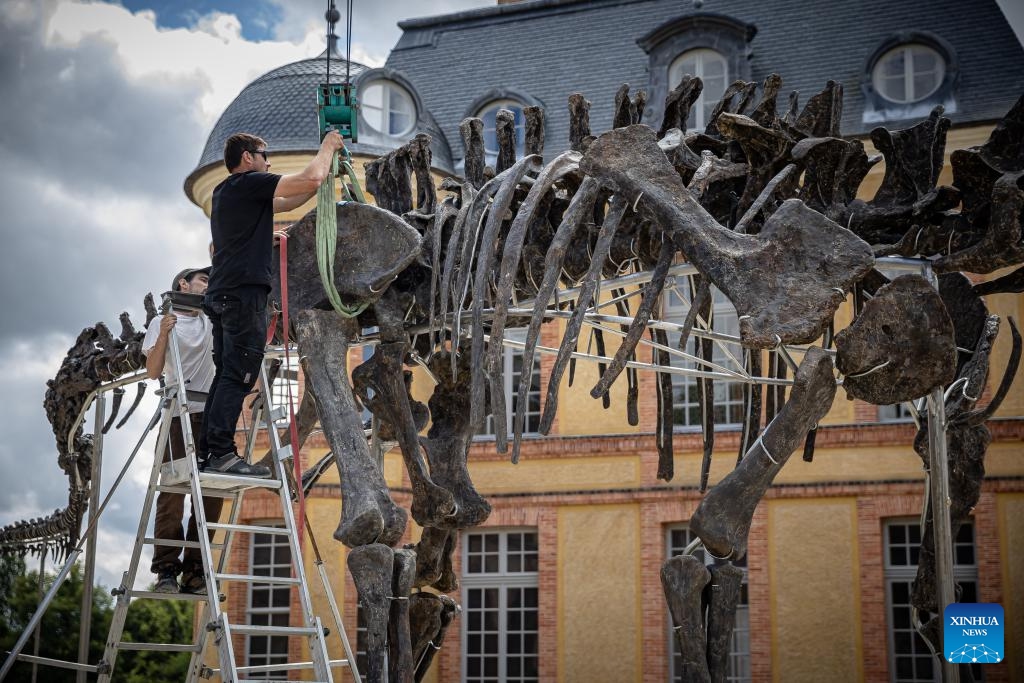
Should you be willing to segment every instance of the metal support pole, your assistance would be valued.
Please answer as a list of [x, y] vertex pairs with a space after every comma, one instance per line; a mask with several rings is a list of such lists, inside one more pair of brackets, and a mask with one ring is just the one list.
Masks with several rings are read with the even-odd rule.
[[[45, 566], [48, 547], [44, 545], [40, 555], [39, 584], [39, 599], [41, 603], [45, 593]], [[33, 652], [33, 656], [39, 656], [41, 621], [36, 624], [33, 637], [34, 639]], [[33, 662], [32, 666], [31, 683], [36, 683], [37, 679], [38, 667], [37, 663]]]
[[[935, 387], [928, 396], [928, 430], [930, 459], [929, 466], [929, 494], [935, 553], [938, 615], [941, 623], [945, 607], [956, 601], [953, 577], [953, 543], [951, 531], [950, 514], [951, 501], [949, 483], [949, 470], [946, 433], [946, 420], [944, 391], [942, 387]], [[943, 683], [960, 683], [958, 666], [948, 661], [944, 652], [940, 651]], [[938, 278], [927, 264], [923, 269], [925, 276], [933, 287], [938, 291]], [[939, 634], [943, 633], [940, 625]]]
[[[95, 561], [98, 536], [98, 526], [90, 524], [91, 532], [87, 542], [84, 571], [78, 658], [78, 664], [88, 664], [89, 649], [91, 632], [91, 612], [93, 597], [93, 585], [95, 578]], [[90, 489], [89, 515], [91, 520], [96, 515], [99, 508], [102, 470], [103, 427], [105, 419], [105, 394], [98, 394], [95, 400], [95, 420]], [[79, 670], [77, 674], [77, 683], [87, 683], [87, 671]]]

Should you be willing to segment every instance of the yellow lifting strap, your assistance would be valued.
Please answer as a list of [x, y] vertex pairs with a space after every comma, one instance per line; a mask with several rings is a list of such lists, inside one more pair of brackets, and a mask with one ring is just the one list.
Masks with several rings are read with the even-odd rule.
[[[343, 316], [349, 318], [356, 317], [366, 309], [369, 304], [362, 304], [351, 306], [344, 303], [334, 284], [334, 265], [337, 237], [337, 225], [336, 202], [334, 182], [339, 175], [339, 157], [336, 151], [333, 157], [331, 170], [319, 189], [317, 197], [316, 239], [317, 249], [317, 264], [323, 287], [333, 308]], [[349, 160], [341, 160], [341, 165], [352, 184], [346, 183], [344, 175], [341, 177], [342, 191], [345, 201], [366, 202], [357, 178]], [[344, 152], [348, 158], [348, 150]]]

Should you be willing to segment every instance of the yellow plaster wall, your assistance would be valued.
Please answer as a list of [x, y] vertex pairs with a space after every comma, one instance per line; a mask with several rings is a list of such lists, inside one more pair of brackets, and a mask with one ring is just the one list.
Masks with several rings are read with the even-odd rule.
[[551, 458], [524, 458], [515, 466], [504, 460], [496, 461], [470, 462], [470, 473], [476, 488], [483, 494], [523, 491], [552, 491], [611, 488], [640, 485], [640, 459], [633, 455], [559, 459]]
[[[332, 535], [338, 524], [341, 514], [340, 501], [328, 498], [306, 498], [305, 510], [318, 545], [334, 598], [344, 619], [344, 611], [346, 586], [344, 579], [346, 574], [347, 548], [339, 542], [335, 541]], [[314, 612], [331, 631], [331, 635], [326, 640], [331, 658], [339, 659], [345, 657], [344, 649], [338, 635], [330, 605], [315, 562], [316, 557], [307, 533], [304, 540], [303, 553], [303, 562], [313, 604]], [[355, 648], [356, 633], [347, 633], [351, 647]]]
[[859, 562], [856, 549], [856, 501], [851, 498], [840, 499], [768, 500], [769, 558], [771, 595], [773, 680], [788, 683], [831, 681], [863, 681], [859, 601]]
[[564, 506], [558, 513], [558, 555], [562, 560], [559, 567], [558, 590], [558, 680], [563, 683], [607, 681], [622, 683], [641, 680], [642, 669], [640, 600], [636, 599], [640, 586], [640, 568], [639, 507], [635, 505]]
[[1002, 550], [1002, 581], [1004, 596], [1003, 602], [1005, 621], [1004, 629], [1005, 647], [1011, 681], [1024, 681], [1024, 562], [1019, 551], [1024, 545], [1024, 494], [1018, 493], [997, 495], [997, 504], [1000, 544]]
[[[1024, 294], [1000, 294], [987, 296], [985, 300], [991, 314], [999, 315], [1001, 320], [1000, 330], [992, 354], [988, 382], [989, 392], [995, 392], [1005, 371], [1011, 348], [1011, 332], [1008, 318], [1012, 316], [1020, 329], [1024, 314]], [[1009, 394], [995, 414], [997, 418], [1003, 415], [1007, 417], [1024, 415], [1024, 382], [1018, 377]], [[988, 275], [985, 279], [995, 279], [1008, 273], [1014, 268], [1007, 268]]]
[[[590, 391], [600, 378], [597, 362], [579, 359], [576, 363], [573, 386], [568, 386], [569, 371], [567, 367], [559, 387], [557, 423], [557, 435], [583, 435], [636, 433], [640, 430], [639, 426], [631, 426], [627, 421], [626, 404], [628, 385], [625, 373], [621, 374], [609, 390], [611, 406], [605, 410], [601, 399], [591, 398]], [[576, 351], [597, 355], [596, 340], [591, 338], [591, 328], [584, 326], [579, 338]], [[605, 356], [613, 356], [621, 341], [616, 335], [605, 333]], [[558, 339], [562, 339], [565, 333], [566, 321], [558, 321]]]

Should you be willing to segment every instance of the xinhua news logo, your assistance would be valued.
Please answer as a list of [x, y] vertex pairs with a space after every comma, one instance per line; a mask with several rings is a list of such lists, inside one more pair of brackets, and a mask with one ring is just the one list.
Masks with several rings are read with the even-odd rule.
[[946, 607], [944, 614], [944, 646], [946, 659], [953, 663], [999, 663], [1004, 657], [1004, 611], [1002, 605], [991, 603], [953, 603]]

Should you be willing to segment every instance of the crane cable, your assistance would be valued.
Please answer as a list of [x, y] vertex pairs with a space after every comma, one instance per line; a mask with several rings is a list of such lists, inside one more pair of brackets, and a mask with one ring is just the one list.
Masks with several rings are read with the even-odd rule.
[[[356, 317], [365, 310], [368, 304], [348, 305], [343, 302], [334, 282], [334, 266], [337, 238], [336, 200], [334, 183], [339, 174], [339, 154], [335, 152], [332, 159], [331, 168], [318, 190], [317, 197], [316, 242], [318, 271], [328, 299], [335, 311], [347, 318]], [[355, 197], [343, 180], [342, 191], [346, 201], [366, 202], [349, 159], [349, 150], [345, 149], [346, 160], [340, 160], [340, 166], [351, 179]], [[329, 29], [327, 55], [327, 81], [328, 87], [330, 82], [330, 65], [331, 41], [333, 30], [330, 19], [334, 3], [329, 0], [327, 18]], [[350, 56], [351, 41], [352, 0], [348, 0], [346, 33], [347, 51]], [[346, 88], [350, 87], [348, 80], [350, 60], [347, 56], [346, 61]]]

